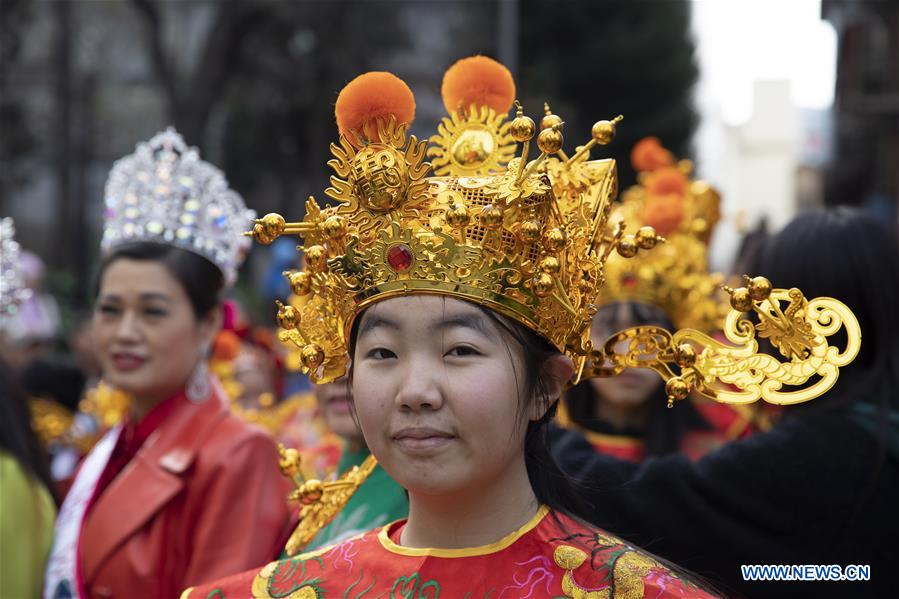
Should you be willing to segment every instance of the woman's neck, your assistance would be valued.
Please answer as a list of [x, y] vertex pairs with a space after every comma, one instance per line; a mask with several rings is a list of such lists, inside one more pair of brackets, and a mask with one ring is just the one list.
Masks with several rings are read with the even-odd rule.
[[133, 399], [133, 406], [131, 414], [132, 421], [136, 423], [143, 419], [154, 407], [163, 401], [166, 397], [139, 397], [135, 396]]
[[472, 489], [449, 495], [424, 495], [410, 492], [409, 518], [401, 534], [400, 544], [404, 547], [453, 549], [481, 546], [496, 542], [525, 525], [537, 512], [539, 503], [530, 484], [522, 455], [521, 462], [514, 467], [509, 468], [500, 476], [478, 484]]

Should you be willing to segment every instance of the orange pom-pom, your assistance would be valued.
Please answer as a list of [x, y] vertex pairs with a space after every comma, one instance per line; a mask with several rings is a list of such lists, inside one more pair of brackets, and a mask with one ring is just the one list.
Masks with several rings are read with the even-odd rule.
[[412, 92], [406, 83], [391, 73], [385, 72], [368, 72], [357, 77], [348, 83], [339, 94], [335, 106], [335, 116], [340, 134], [351, 140], [355, 139], [353, 133], [362, 133], [370, 140], [378, 140], [376, 119], [385, 119], [394, 116], [399, 123], [411, 124], [415, 115], [415, 100]]
[[675, 167], [671, 166], [660, 167], [647, 174], [644, 181], [644, 187], [649, 195], [666, 195], [671, 194], [679, 196], [685, 195], [689, 187], [689, 179], [682, 171]]
[[684, 217], [684, 206], [682, 197], [675, 194], [648, 196], [645, 202], [643, 210], [643, 224], [653, 227], [658, 234], [666, 236], [678, 229]]
[[231, 361], [235, 359], [239, 352], [241, 344], [241, 339], [236, 333], [230, 330], [222, 330], [217, 335], [214, 341], [213, 348], [213, 359], [220, 361]]
[[448, 69], [443, 78], [441, 93], [447, 111], [451, 113], [467, 108], [473, 104], [477, 106], [488, 106], [499, 114], [507, 113], [514, 102], [516, 88], [511, 73], [505, 66], [490, 58], [478, 55], [459, 60]]
[[675, 162], [673, 155], [661, 145], [660, 140], [656, 137], [645, 137], [634, 146], [631, 153], [631, 159], [632, 165], [636, 171], [641, 172], [653, 171], [659, 168], [667, 166], [673, 166]]

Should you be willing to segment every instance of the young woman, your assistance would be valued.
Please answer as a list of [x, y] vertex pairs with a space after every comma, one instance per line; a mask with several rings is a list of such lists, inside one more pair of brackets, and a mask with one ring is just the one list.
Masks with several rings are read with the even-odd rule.
[[[599, 452], [638, 463], [649, 456], [680, 452], [697, 459], [715, 445], [724, 442], [691, 401], [677, 402], [669, 410], [663, 381], [656, 373], [648, 369], [629, 368], [616, 377], [590, 379], [582, 382], [566, 392], [560, 421], [567, 427], [580, 431]], [[594, 318], [591, 335], [595, 344], [601, 344], [613, 333], [634, 326], [662, 326], [671, 332], [675, 329], [661, 309], [645, 303], [622, 301], [602, 307]]]
[[[601, 306], [593, 321], [592, 342], [601, 345], [614, 333], [634, 326], [659, 326], [673, 333], [678, 328], [693, 328], [712, 335], [722, 327], [727, 304], [720, 287], [721, 276], [708, 272], [709, 243], [720, 216], [720, 195], [710, 186], [701, 180], [692, 180], [692, 163], [677, 160], [656, 137], [647, 137], [634, 144], [630, 159], [640, 181], [622, 194], [621, 202], [613, 209], [611, 220], [623, 222], [630, 231], [647, 224], [666, 237], [666, 243], [654, 250], [628, 259], [612, 254], [603, 269], [607, 281], [599, 293]], [[628, 368], [618, 376], [585, 381], [568, 392], [558, 420], [564, 425], [582, 432], [599, 452], [640, 463], [645, 457], [681, 452], [694, 460], [728, 441], [752, 434], [754, 410], [748, 406], [725, 405], [694, 396], [669, 408], [663, 382], [649, 369]]]
[[[563, 388], [574, 372], [574, 362], [560, 350], [558, 323], [571, 313], [549, 293], [553, 279], [537, 275], [527, 288], [515, 274], [528, 271], [527, 246], [517, 245], [518, 221], [509, 216], [510, 231], [503, 228], [503, 212], [494, 204], [507, 189], [513, 205], [521, 188], [509, 177], [422, 179], [424, 144], [406, 138], [405, 127], [414, 114], [414, 101], [406, 85], [388, 73], [368, 73], [350, 83], [339, 96], [336, 109], [342, 146], [332, 146], [336, 174], [330, 194], [341, 204], [322, 211], [310, 200], [304, 224], [306, 271], [290, 275], [294, 292], [311, 297], [300, 310], [282, 307], [278, 317], [283, 330], [303, 346], [304, 363], [314, 380], [335, 380], [347, 366], [353, 404], [366, 443], [388, 474], [409, 493], [409, 517], [324, 548], [184, 592], [184, 596], [267, 597], [391, 596], [398, 597], [524, 597], [599, 596], [708, 597], [694, 582], [651, 556], [584, 522], [585, 511], [548, 453], [545, 432]], [[540, 263], [557, 274], [564, 236], [541, 175], [522, 171], [519, 179], [528, 190], [541, 190], [524, 209], [528, 243], [539, 254], [541, 218], [554, 258]], [[286, 231], [283, 219], [270, 214], [253, 229], [263, 241]], [[471, 275], [483, 265], [486, 280], [494, 257], [506, 266], [493, 280], [500, 291]], [[515, 93], [504, 86], [498, 108], [470, 113], [486, 117], [509, 109]], [[577, 240], [603, 222], [599, 219], [571, 224], [570, 235]], [[486, 229], [461, 230], [473, 210], [480, 210]], [[303, 491], [304, 500], [313, 503], [329, 490], [316, 485]], [[590, 286], [565, 288], [580, 302], [595, 294]], [[582, 241], [584, 269], [602, 255]], [[570, 322], [581, 341], [590, 321]], [[540, 306], [553, 317], [538, 318], [532, 307]], [[466, 159], [480, 160], [481, 152], [461, 152]], [[466, 97], [447, 106], [471, 106]]]
[[234, 278], [242, 249], [230, 239], [241, 227], [245, 210], [239, 197], [228, 189], [220, 171], [200, 160], [171, 129], [138, 146], [136, 153], [116, 163], [107, 186], [107, 211], [104, 236], [105, 253], [97, 279], [93, 334], [104, 382], [131, 395], [133, 409], [122, 424], [112, 428], [84, 460], [57, 519], [54, 544], [46, 572], [44, 597], [173, 597], [183, 586], [259, 564], [276, 555], [288, 514], [273, 440], [231, 414], [216, 381], [208, 375], [205, 366], [209, 347], [221, 321], [221, 292]]

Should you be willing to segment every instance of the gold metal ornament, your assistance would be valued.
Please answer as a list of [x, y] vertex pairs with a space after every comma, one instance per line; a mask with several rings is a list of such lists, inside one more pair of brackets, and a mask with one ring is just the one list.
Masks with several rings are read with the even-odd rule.
[[368, 456], [360, 466], [355, 466], [342, 474], [334, 481], [326, 482], [315, 479], [306, 479], [302, 474], [302, 466], [299, 452], [295, 449], [287, 449], [280, 443], [278, 447], [280, 457], [279, 464], [284, 475], [291, 479], [295, 486], [289, 497], [291, 501], [300, 502], [299, 523], [289, 538], [285, 548], [287, 555], [292, 557], [300, 553], [310, 543], [317, 533], [331, 522], [376, 467], [377, 462], [373, 455]]
[[438, 127], [438, 133], [430, 138], [430, 147], [427, 154], [432, 160], [432, 168], [435, 175], [440, 176], [450, 175], [483, 176], [502, 172], [509, 161], [514, 157], [516, 148], [515, 141], [510, 133], [511, 122], [506, 121], [507, 114], [498, 114], [489, 107], [472, 105], [467, 109], [457, 112], [453, 112], [442, 120]]
[[[593, 352], [583, 376], [614, 376], [626, 368], [650, 368], [665, 378], [669, 404], [683, 399], [693, 391], [722, 403], [745, 404], [761, 400], [780, 405], [801, 403], [820, 396], [836, 383], [840, 367], [847, 365], [857, 356], [861, 342], [861, 333], [857, 320], [848, 308], [836, 299], [824, 297], [807, 300], [799, 289], [772, 289], [768, 279], [746, 277], [747, 287], [727, 290], [735, 304], [725, 318], [723, 332], [727, 342], [719, 341], [697, 330], [685, 329], [671, 333], [661, 327], [647, 326], [630, 328], [613, 335], [601, 348]], [[765, 339], [780, 353], [784, 360], [760, 351], [757, 338]], [[845, 331], [846, 345], [842, 348], [831, 346], [827, 339], [841, 329]], [[754, 323], [743, 316], [748, 311], [755, 312], [759, 322]]]
[[[676, 203], [680, 211], [680, 219], [664, 237], [665, 243], [659, 244], [660, 237], [652, 227], [646, 226], [647, 206], [653, 202], [652, 191], [645, 186], [647, 173], [640, 173], [643, 182], [627, 190], [619, 203], [612, 208], [610, 222], [620, 223], [627, 232], [617, 246], [617, 255], [613, 254], [605, 265], [606, 283], [600, 298], [600, 306], [620, 302], [646, 303], [660, 308], [676, 328], [692, 328], [708, 333], [721, 329], [728, 307], [728, 296], [722, 291], [723, 275], [710, 272], [708, 264], [709, 241], [714, 227], [718, 221], [720, 196], [704, 181], [689, 181], [691, 166], [688, 161], [682, 161], [677, 168], [683, 183], [683, 195], [667, 200]], [[747, 309], [749, 296], [732, 299]], [[635, 248], [651, 250], [634, 257]]]
[[[575, 362], [577, 379], [614, 374], [629, 366], [646, 364], [670, 380], [669, 393], [676, 400], [692, 389], [724, 401], [749, 402], [764, 396], [780, 403], [812, 398], [831, 385], [838, 367], [855, 355], [857, 348], [840, 353], [827, 352], [823, 320], [806, 328], [804, 308], [787, 308], [782, 316], [772, 303], [781, 296], [758, 279], [730, 298], [736, 308], [768, 310], [757, 332], [794, 357], [786, 364], [759, 352], [747, 320], [724, 331], [731, 344], [715, 341], [706, 335], [722, 320], [727, 304], [715, 296], [723, 280], [707, 272], [707, 238], [717, 219], [717, 194], [705, 184], [687, 181], [692, 165], [684, 160], [675, 167], [689, 189], [688, 217], [664, 238], [634, 212], [646, 203], [645, 189], [632, 189], [612, 215], [617, 182], [614, 160], [590, 160], [591, 148], [610, 142], [622, 117], [595, 123], [589, 141], [568, 158], [563, 151], [562, 119], [546, 108], [541, 131], [516, 101], [516, 115], [511, 122], [470, 107], [463, 116], [473, 132], [486, 128], [493, 139], [522, 143], [518, 157], [495, 161], [496, 172], [472, 175], [479, 153], [454, 161], [449, 136], [465, 129], [458, 113], [458, 129], [442, 131], [430, 141], [442, 148], [441, 176], [428, 176], [426, 143], [406, 134], [406, 125], [392, 117], [376, 120], [376, 133], [360, 146], [343, 137], [331, 147], [333, 176], [327, 193], [338, 205], [323, 208], [310, 197], [302, 223], [290, 223], [276, 214], [257, 219], [251, 235], [264, 244], [281, 235], [299, 235], [306, 255], [306, 270], [288, 275], [296, 294], [288, 305], [279, 305], [280, 340], [296, 346], [300, 368], [315, 382], [330, 382], [347, 372], [349, 335], [355, 318], [369, 305], [389, 298], [413, 294], [439, 294], [483, 305], [537, 332]], [[592, 318], [603, 301], [625, 298], [628, 279], [649, 280], [651, 289], [665, 288], [691, 312], [677, 315], [675, 326], [702, 325], [673, 335], [655, 328], [629, 329], [614, 338], [635, 345], [620, 355], [612, 344], [595, 351], [589, 339]], [[781, 396], [773, 391], [819, 372], [826, 379], [794, 396]], [[829, 308], [823, 313], [838, 315], [850, 330], [856, 325], [851, 313]], [[542, 152], [535, 160], [528, 160], [532, 140]], [[784, 330], [784, 318], [794, 318], [792, 328]], [[767, 383], [752, 381], [764, 370]], [[741, 392], [723, 387], [733, 383]]]

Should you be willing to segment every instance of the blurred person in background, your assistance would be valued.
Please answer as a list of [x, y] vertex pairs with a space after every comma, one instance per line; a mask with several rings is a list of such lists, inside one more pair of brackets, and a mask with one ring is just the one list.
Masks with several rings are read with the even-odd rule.
[[31, 428], [30, 415], [26, 396], [11, 368], [0, 359], [0, 557], [0, 598], [39, 597], [42, 586], [44, 569], [52, 542], [56, 506], [52, 494], [54, 486], [49, 472], [46, 453]]
[[32, 419], [25, 390], [20, 385], [18, 374], [4, 358], [5, 338], [11, 322], [19, 319], [21, 304], [31, 298], [33, 291], [27, 285], [13, 218], [0, 218], [0, 597], [37, 597], [41, 591], [44, 568], [51, 545], [56, 506], [53, 497], [53, 484], [48, 468], [46, 453], [32, 429]]
[[[617, 376], [605, 378], [599, 377], [582, 382], [566, 392], [559, 419], [563, 426], [577, 430], [585, 436], [598, 452], [639, 463], [647, 457], [681, 452], [695, 459], [726, 440], [703, 416], [692, 401], [677, 402], [669, 410], [664, 382], [655, 371], [644, 368], [629, 368]], [[630, 327], [651, 325], [660, 326], [670, 331], [675, 329], [666, 316], [658, 307], [636, 302], [619, 302], [602, 307], [594, 318], [592, 333], [595, 344], [601, 344], [614, 333]]]
[[[408, 498], [405, 490], [386, 473], [378, 464], [369, 476], [331, 523], [320, 531], [305, 549], [307, 551], [337, 543], [353, 536], [408, 516]], [[360, 466], [371, 453], [366, 444], [355, 416], [350, 387], [345, 377], [331, 383], [316, 385], [314, 391], [321, 412], [328, 428], [343, 439], [345, 445], [335, 472], [340, 475], [354, 466]]]
[[251, 214], [217, 168], [201, 160], [173, 129], [159, 134], [114, 165], [107, 184], [102, 263], [97, 278], [92, 334], [105, 383], [130, 395], [130, 412], [106, 433], [82, 463], [57, 519], [54, 543], [45, 576], [44, 597], [173, 597], [185, 586], [260, 564], [276, 555], [289, 515], [283, 495], [277, 491], [281, 481], [275, 444], [264, 432], [233, 416], [216, 380], [207, 371], [208, 351], [222, 320], [221, 295], [234, 281], [246, 247], [240, 233]]
[[[646, 544], [657, 554], [699, 572], [727, 590], [750, 597], [882, 597], [896, 594], [892, 574], [899, 565], [895, 544], [899, 529], [894, 507], [899, 504], [899, 268], [897, 239], [875, 218], [848, 208], [799, 215], [781, 232], [760, 244], [752, 271], [769, 277], [774, 286], [799, 287], [807, 297], [837, 297], [856, 314], [863, 338], [858, 358], [842, 370], [834, 388], [816, 401], [785, 408], [781, 418], [770, 431], [731, 443], [695, 462], [676, 454], [636, 464], [597, 454], [584, 438], [569, 432], [555, 431], [553, 450], [565, 470], [581, 482], [594, 507], [593, 521], [635, 543]], [[741, 564], [869, 564], [872, 578], [866, 582], [755, 582], [742, 580]]]
[[343, 443], [339, 436], [328, 430], [314, 395], [310, 392], [297, 391], [285, 397], [285, 358], [278, 352], [287, 351], [270, 330], [263, 327], [252, 328], [247, 321], [239, 317], [240, 311], [229, 300], [226, 304], [226, 329], [219, 332], [215, 339], [209, 364], [212, 371], [220, 380], [234, 413], [247, 422], [262, 427], [278, 442], [289, 448], [297, 449], [302, 456], [302, 472], [305, 477], [323, 479], [332, 475], [337, 465]]
[[33, 426], [49, 456], [51, 476], [56, 485], [55, 490], [59, 498], [64, 498], [72, 481], [78, 463], [95, 439], [98, 429], [96, 423], [87, 415], [79, 412], [79, 402], [86, 388], [86, 377], [80, 368], [68, 360], [57, 357], [53, 358], [36, 358], [29, 363], [20, 374], [21, 383], [29, 397]]
[[53, 296], [42, 291], [46, 268], [43, 261], [34, 253], [23, 250], [19, 255], [19, 268], [24, 280], [24, 284], [31, 292], [20, 304], [15, 314], [5, 319], [2, 332], [6, 349], [3, 353], [8, 363], [17, 370], [27, 365], [32, 359], [46, 355], [51, 351], [60, 331], [60, 313], [58, 303]]
[[[646, 137], [632, 148], [631, 161], [639, 182], [624, 192], [609, 218], [633, 232], [650, 225], [667, 239], [665, 243], [651, 251], [628, 258], [611, 254], [604, 268], [605, 281], [599, 297], [600, 307], [592, 322], [591, 340], [597, 348], [618, 331], [637, 326], [658, 326], [671, 333], [684, 327], [713, 335], [721, 331], [729, 300], [719, 287], [723, 277], [708, 270], [709, 245], [720, 216], [720, 194], [706, 182], [693, 178], [692, 162], [685, 160], [677, 161], [657, 137]], [[731, 406], [696, 397], [668, 406], [664, 381], [650, 368], [627, 368], [615, 377], [599, 377], [584, 381], [568, 391], [560, 409], [559, 422], [582, 431], [598, 451], [636, 462], [646, 457], [682, 452], [694, 460], [728, 441], [751, 434], [753, 410], [746, 406]], [[629, 342], [620, 341], [623, 350]]]

